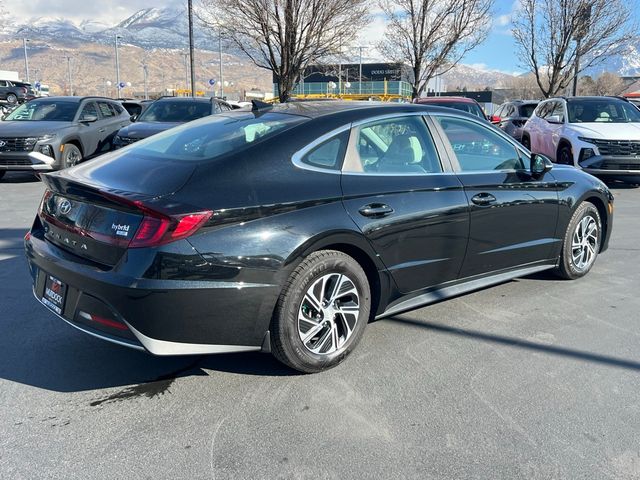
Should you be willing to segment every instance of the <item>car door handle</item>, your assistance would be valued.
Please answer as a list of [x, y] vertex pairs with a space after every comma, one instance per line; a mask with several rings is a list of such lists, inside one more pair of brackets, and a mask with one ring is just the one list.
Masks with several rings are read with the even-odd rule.
[[106, 128], [101, 128], [103, 129], [99, 129], [99, 133], [104, 133], [106, 130]]
[[394, 209], [385, 204], [376, 203], [370, 204], [364, 206], [359, 209], [359, 213], [364, 216], [369, 217], [383, 217], [388, 215], [394, 212]]
[[475, 204], [480, 206], [484, 206], [489, 205], [496, 202], [496, 197], [489, 193], [484, 192], [476, 195], [472, 197], [471, 201]]

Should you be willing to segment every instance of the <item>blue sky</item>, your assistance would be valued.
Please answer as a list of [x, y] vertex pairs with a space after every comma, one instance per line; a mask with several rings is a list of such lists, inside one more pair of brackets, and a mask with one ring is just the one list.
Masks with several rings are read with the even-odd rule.
[[493, 24], [487, 26], [490, 32], [485, 42], [475, 49], [467, 54], [462, 63], [473, 65], [484, 65], [488, 68], [503, 71], [508, 73], [521, 72], [527, 69], [520, 63], [516, 45], [510, 30], [511, 16], [514, 5], [514, 1], [502, 0], [496, 0], [494, 10], [495, 14]]

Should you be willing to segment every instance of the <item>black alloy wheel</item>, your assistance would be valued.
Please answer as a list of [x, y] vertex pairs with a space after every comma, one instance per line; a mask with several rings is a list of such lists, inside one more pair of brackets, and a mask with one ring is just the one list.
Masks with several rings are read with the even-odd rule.
[[272, 323], [271, 334], [272, 352], [278, 360], [296, 370], [307, 373], [319, 372], [337, 365], [354, 349], [361, 337], [369, 319], [371, 304], [370, 286], [365, 273], [359, 264], [351, 257], [339, 251], [325, 250], [310, 254], [291, 275], [278, 301]]
[[579, 278], [587, 274], [594, 264], [600, 249], [602, 238], [602, 228], [601, 219], [597, 208], [591, 202], [583, 202], [575, 211], [569, 223], [565, 236], [559, 265], [555, 272], [562, 278], [571, 280]]

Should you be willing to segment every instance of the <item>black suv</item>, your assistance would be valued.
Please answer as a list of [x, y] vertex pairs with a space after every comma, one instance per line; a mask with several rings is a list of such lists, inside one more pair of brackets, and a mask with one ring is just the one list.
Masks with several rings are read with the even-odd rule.
[[139, 117], [132, 116], [131, 120], [135, 122], [119, 131], [114, 142], [116, 148], [123, 147], [181, 124], [214, 114], [231, 111], [232, 107], [224, 101], [215, 98], [195, 97], [164, 97], [155, 101], [145, 108]]
[[490, 122], [517, 140], [521, 142], [524, 125], [531, 116], [539, 102], [532, 100], [528, 101], [524, 100], [517, 100], [502, 104], [490, 118]]
[[30, 86], [31, 85], [21, 82], [6, 80], [0, 80], [0, 101], [4, 101], [10, 104], [17, 104], [29, 100]]
[[112, 149], [114, 136], [118, 130], [130, 123], [129, 114], [118, 101], [100, 97], [41, 97], [20, 105], [0, 122], [0, 178], [9, 170], [49, 171], [65, 168], [108, 151]]

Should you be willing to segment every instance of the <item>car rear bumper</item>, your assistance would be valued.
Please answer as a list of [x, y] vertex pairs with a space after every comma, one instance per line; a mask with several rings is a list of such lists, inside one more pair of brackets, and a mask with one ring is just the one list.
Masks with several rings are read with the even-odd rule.
[[[33, 282], [33, 294], [45, 306], [44, 292], [46, 276], [52, 276], [66, 284], [65, 303], [60, 312], [51, 311], [70, 325], [93, 336], [121, 345], [146, 351], [155, 355], [182, 355], [220, 353], [261, 350], [270, 319], [271, 312], [280, 290], [278, 286], [269, 284], [253, 284], [231, 280], [219, 281], [167, 280], [142, 278], [111, 269], [103, 269], [55, 246], [37, 235], [33, 234], [25, 242], [25, 250]], [[129, 257], [142, 253], [130, 251]]]

